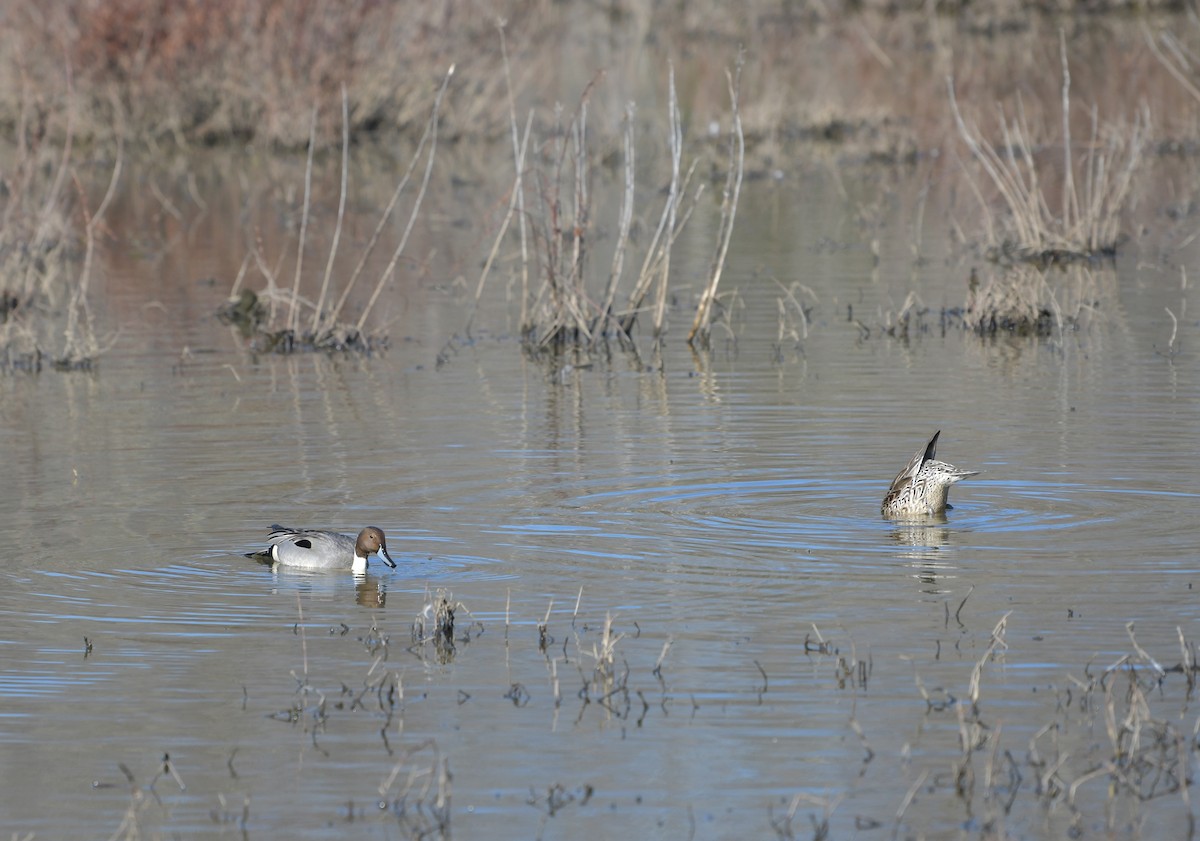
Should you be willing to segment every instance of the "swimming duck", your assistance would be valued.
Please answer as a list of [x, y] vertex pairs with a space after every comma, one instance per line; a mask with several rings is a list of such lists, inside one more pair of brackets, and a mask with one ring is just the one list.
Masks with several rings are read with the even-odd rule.
[[387, 550], [385, 533], [376, 526], [363, 527], [355, 539], [337, 532], [322, 530], [288, 528], [272, 524], [268, 538], [270, 548], [248, 556], [265, 563], [275, 562], [281, 565], [314, 569], [349, 569], [358, 574], [366, 573], [369, 556], [376, 555], [391, 568], [397, 567]]

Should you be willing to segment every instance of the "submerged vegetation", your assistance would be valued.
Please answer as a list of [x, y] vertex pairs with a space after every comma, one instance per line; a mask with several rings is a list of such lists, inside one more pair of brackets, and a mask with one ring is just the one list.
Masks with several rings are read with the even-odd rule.
[[[327, 759], [367, 745], [362, 769], [343, 778], [342, 814], [316, 812], [312, 817], [389, 826], [400, 838], [450, 838], [473, 818], [474, 800], [455, 800], [453, 765], [462, 768], [465, 756], [446, 745], [476, 745], [471, 729], [485, 726], [582, 738], [595, 750], [613, 742], [633, 752], [664, 729], [692, 729], [737, 719], [744, 727], [778, 727], [778, 708], [801, 697], [806, 705], [823, 702], [845, 712], [823, 752], [823, 761], [843, 763], [823, 786], [780, 798], [795, 770], [761, 769], [759, 811], [744, 810], [736, 819], [751, 834], [773, 833], [779, 839], [822, 838], [876, 831], [896, 837], [939, 837], [952, 825], [963, 838], [1076, 837], [1103, 830], [1105, 837], [1160, 837], [1163, 822], [1177, 827], [1171, 838], [1194, 836], [1191, 796], [1200, 749], [1192, 707], [1200, 675], [1195, 644], [1178, 628], [1176, 640], [1153, 643], [1177, 651], [1178, 661], [1161, 660], [1141, 645], [1130, 622], [1127, 649], [1053, 673], [1031, 651], [1010, 650], [1011, 611], [969, 632], [968, 592], [952, 615], [962, 634], [951, 652], [880, 659], [850, 639], [834, 639], [816, 627], [785, 642], [789, 655], [764, 664], [747, 651], [732, 670], [681, 668], [679, 647], [712, 646], [713, 641], [665, 636], [653, 617], [636, 619], [587, 610], [581, 590], [557, 610], [552, 599], [542, 617], [514, 616], [504, 607], [502, 633], [475, 619], [467, 630], [455, 629], [453, 615], [468, 610], [442, 590], [430, 596], [412, 628], [412, 645], [396, 645], [386, 625], [352, 626], [353, 618], [328, 629], [306, 619], [305, 602], [298, 592], [296, 624], [279, 630], [293, 637], [299, 667], [263, 677], [265, 685], [244, 693], [236, 716], [267, 720], [300, 734], [292, 774], [321, 775]], [[144, 783], [122, 763], [119, 781], [97, 787], [128, 786], [131, 800], [112, 838], [140, 838], [169, 823], [178, 797], [211, 798], [210, 821], [246, 832], [270, 819], [234, 766], [251, 760], [232, 749], [227, 783], [209, 793], [215, 777], [194, 764], [207, 754], [155, 757], [155, 773]], [[604, 786], [606, 770], [584, 762], [573, 779], [551, 778], [536, 764], [505, 771], [511, 778], [489, 805], [518, 823], [522, 813], [540, 838], [551, 821], [591, 820], [623, 808], [643, 808], [642, 786], [654, 773], [628, 773], [619, 793]], [[426, 736], [431, 708], [458, 710], [450, 733]], [[879, 682], [897, 680], [909, 690], [872, 692]], [[1030, 691], [1020, 688], [1031, 669], [1044, 676]], [[468, 664], [454, 660], [469, 645], [477, 656]], [[953, 605], [943, 605], [948, 625]]]

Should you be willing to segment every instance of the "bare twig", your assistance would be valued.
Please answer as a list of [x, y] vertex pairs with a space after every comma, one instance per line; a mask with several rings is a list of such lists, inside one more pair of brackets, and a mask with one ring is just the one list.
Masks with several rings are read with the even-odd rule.
[[356, 324], [356, 330], [361, 332], [368, 316], [380, 294], [387, 280], [391, 275], [406, 245], [414, 226], [429, 183], [435, 157], [440, 103], [455, 69], [455, 65], [451, 65], [444, 78], [443, 83], [436, 97], [430, 121], [430, 144], [424, 176], [413, 206], [407, 225], [388, 265], [382, 273], [376, 287]]
[[317, 114], [317, 109], [315, 105], [311, 114], [309, 139], [305, 175], [303, 205], [293, 285], [289, 305], [288, 329], [294, 334], [297, 327], [298, 313], [296, 307], [299, 297], [299, 290], [310, 205], [313, 157], [315, 148], [315, 137]]
[[379, 238], [405, 188], [409, 182], [424, 149], [436, 127], [441, 102], [454, 70], [453, 65], [444, 78], [433, 105], [432, 115], [413, 155], [408, 168], [398, 184], [375, 229], [339, 299], [326, 318], [324, 324], [329, 325], [336, 323], [342, 310]]
[[342, 101], [342, 146], [340, 191], [337, 218], [333, 237], [319, 295], [316, 304], [310, 329], [316, 335], [321, 319], [321, 312], [324, 307], [342, 230], [347, 191], [348, 171], [349, 124], [347, 91], [344, 82], [341, 87]]
[[744, 54], [739, 52], [734, 72], [726, 71], [727, 81], [731, 105], [732, 122], [728, 163], [728, 170], [721, 211], [721, 217], [717, 238], [717, 248], [713, 258], [708, 284], [702, 294], [688, 339], [690, 345], [708, 345], [712, 308], [725, 263], [734, 226], [744, 169], [745, 144], [739, 107], [740, 79], [744, 61]]

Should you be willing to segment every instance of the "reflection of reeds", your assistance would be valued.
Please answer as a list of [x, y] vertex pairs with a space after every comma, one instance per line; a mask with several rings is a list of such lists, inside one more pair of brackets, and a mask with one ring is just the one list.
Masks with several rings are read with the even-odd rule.
[[[385, 809], [395, 818], [402, 837], [416, 839], [449, 839], [451, 835], [452, 776], [449, 770], [449, 761], [441, 752], [435, 739], [429, 738], [403, 750], [388, 776], [379, 787], [380, 807]], [[419, 761], [422, 756], [427, 756], [427, 760]]]
[[1070, 128], [1070, 75], [1064, 38], [1060, 43], [1062, 74], [1061, 101], [1062, 136], [1061, 140], [1062, 162], [1056, 185], [1060, 202], [1050, 201], [1051, 165], [1038, 161], [1023, 104], [1019, 99], [1012, 118], [1002, 108], [997, 123], [1003, 142], [998, 149], [984, 140], [978, 128], [969, 125], [960, 111], [952, 80], [948, 81], [949, 102], [960, 135], [1008, 210], [1005, 230], [999, 230], [982, 190], [973, 180], [968, 180], [984, 211], [987, 244], [993, 257], [1002, 262], [1027, 262], [1042, 266], [1113, 256], [1117, 248], [1121, 218], [1149, 131], [1149, 117], [1143, 109], [1130, 125], [1100, 127], [1096, 106], [1091, 109], [1091, 136], [1086, 155], [1078, 162], [1074, 159]]
[[1080, 264], [1073, 264], [1060, 269], [1042, 269], [1027, 265], [1008, 266], [986, 271], [983, 281], [973, 275], [963, 316], [965, 326], [983, 335], [1002, 333], [1045, 336], [1085, 326], [1102, 302], [1116, 300], [1115, 276], [1109, 268], [1096, 269]]

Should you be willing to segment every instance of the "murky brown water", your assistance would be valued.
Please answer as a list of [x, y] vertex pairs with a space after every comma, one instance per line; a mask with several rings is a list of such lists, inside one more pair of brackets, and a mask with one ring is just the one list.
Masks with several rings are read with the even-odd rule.
[[[733, 334], [718, 329], [711, 354], [693, 358], [682, 339], [710, 247], [715, 207], [703, 205], [676, 254], [680, 302], [662, 355], [596, 357], [590, 369], [529, 360], [512, 338], [502, 279], [492, 282], [480, 339], [435, 357], [462, 327], [490, 230], [463, 222], [500, 193], [479, 186], [436, 195], [413, 260], [434, 256], [425, 274], [410, 266], [380, 304], [393, 347], [378, 358], [255, 357], [213, 317], [243, 256], [246, 230], [256, 228], [272, 254], [285, 247], [288, 220], [269, 187], [236, 192], [214, 174], [204, 215], [191, 208], [179, 224], [131, 187], [96, 300], [101, 322], [121, 331], [96, 374], [0, 377], [0, 535], [0, 746], [3, 831], [66, 839], [124, 836], [134, 820], [142, 835], [405, 838], [433, 822], [439, 759], [449, 772], [449, 831], [462, 838], [808, 837], [829, 804], [834, 837], [980, 837], [1003, 826], [1016, 838], [1063, 834], [1073, 818], [1063, 798], [1039, 798], [1033, 737], [1043, 759], [1059, 739], [1068, 784], [1103, 762], [1104, 729], [1038, 731], [1072, 709], [1073, 682], [1133, 651], [1125, 625], [1162, 665], [1180, 662], [1177, 628], [1191, 641], [1200, 635], [1196, 457], [1200, 433], [1200, 381], [1194, 355], [1196, 295], [1172, 264], [1195, 264], [1195, 245], [1164, 262], [1134, 242], [1120, 264], [1118, 290], [1087, 329], [1052, 338], [988, 341], [937, 327], [906, 341], [862, 333], [845, 320], [848, 304], [866, 324], [884, 324], [914, 288], [933, 309], [962, 304], [967, 270], [943, 238], [947, 209], [929, 207], [921, 232], [912, 222], [926, 172], [830, 175], [818, 170], [748, 184], [723, 290], [737, 290]], [[400, 569], [353, 576], [269, 571], [245, 559], [274, 523], [354, 530], [370, 522], [387, 530]], [[916, 529], [882, 521], [877, 506], [895, 470], [939, 427], [941, 457], [987, 473], [956, 487], [947, 522]], [[1126, 837], [1183, 837], [1188, 807], [1179, 793], [1105, 807], [1106, 778], [1091, 778], [1074, 795], [1082, 830]], [[974, 794], [956, 794], [960, 700], [1003, 615], [1006, 647], [980, 673], [980, 716], [997, 738], [977, 760]], [[411, 645], [410, 624], [434, 588], [452, 590], [465, 641], [452, 653]], [[808, 337], [777, 346], [779, 280], [812, 288]], [[1168, 675], [1154, 712], [1190, 734], [1196, 721], [1179, 675]], [[595, 658], [607, 615], [617, 634], [612, 683], [597, 678]], [[1020, 774], [1007, 814], [999, 793], [1006, 750]], [[1178, 357], [1159, 356], [1171, 333], [1165, 305], [1181, 316]], [[352, 238], [370, 234], [376, 197], [366, 193]], [[870, 230], [858, 224], [864, 202], [882, 209]], [[229, 182], [248, 163], [213, 163]], [[773, 830], [800, 793], [793, 825]], [[876, 269], [867, 245], [877, 235], [884, 259]], [[161, 768], [166, 753], [185, 788]]]

